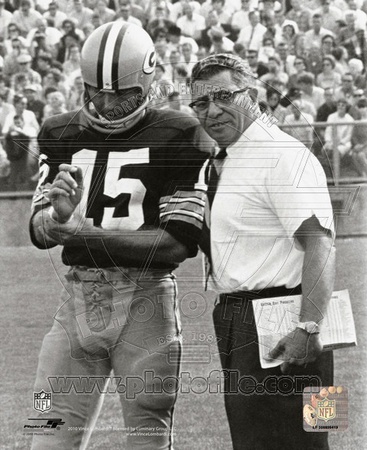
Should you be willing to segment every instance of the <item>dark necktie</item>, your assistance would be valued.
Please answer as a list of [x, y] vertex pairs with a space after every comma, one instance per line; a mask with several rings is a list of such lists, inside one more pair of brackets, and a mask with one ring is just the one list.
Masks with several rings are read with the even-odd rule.
[[206, 289], [209, 276], [211, 272], [212, 263], [211, 258], [210, 233], [210, 219], [211, 211], [215, 195], [217, 191], [220, 174], [216, 165], [220, 160], [221, 164], [227, 155], [226, 149], [222, 149], [215, 157], [211, 157], [206, 171], [205, 177], [208, 188], [207, 194], [208, 206], [205, 212], [205, 217], [199, 246], [206, 256], [205, 265], [206, 278], [205, 289]]

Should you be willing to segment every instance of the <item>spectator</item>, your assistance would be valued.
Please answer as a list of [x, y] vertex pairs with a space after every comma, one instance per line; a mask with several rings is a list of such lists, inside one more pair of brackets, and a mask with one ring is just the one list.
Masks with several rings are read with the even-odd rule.
[[71, 47], [75, 45], [79, 45], [80, 43], [80, 38], [78, 34], [74, 31], [70, 31], [61, 38], [58, 52], [57, 56], [57, 60], [61, 63], [63, 63], [69, 59], [70, 51]]
[[96, 4], [96, 6], [94, 10], [94, 14], [96, 14], [100, 17], [101, 24], [104, 24], [114, 20], [115, 16], [115, 11], [107, 7], [107, 3], [106, 0], [98, 0]]
[[[321, 51], [323, 56], [333, 55], [332, 54], [332, 52], [335, 46], [335, 40], [333, 36], [329, 34], [327, 34], [323, 36], [321, 40]], [[330, 0], [326, 0], [328, 1]]]
[[49, 21], [52, 20], [54, 25], [57, 29], [61, 30], [62, 26], [64, 20], [67, 19], [67, 15], [63, 12], [59, 10], [57, 2], [53, 1], [52, 0], [49, 4], [48, 9], [43, 15], [44, 18]]
[[7, 103], [12, 104], [13, 99], [14, 95], [14, 90], [9, 87], [9, 83], [8, 79], [1, 74], [0, 77], [0, 95], [2, 95], [3, 99], [3, 101]]
[[45, 105], [45, 103], [38, 99], [37, 100], [37, 95], [39, 91], [35, 85], [29, 84], [25, 86], [24, 91], [24, 96], [26, 97], [27, 101], [27, 109], [33, 112], [39, 124], [41, 125], [43, 120], [43, 112]]
[[280, 103], [281, 97], [281, 93], [275, 89], [269, 88], [266, 92], [266, 101], [265, 108], [264, 112], [271, 115], [277, 119], [279, 125], [283, 123], [286, 114], [286, 110]]
[[19, 75], [23, 75], [28, 79], [28, 83], [32, 84], [41, 85], [42, 82], [40, 74], [32, 69], [31, 70], [32, 57], [27, 53], [21, 53], [17, 58], [17, 62], [19, 67], [19, 71], [11, 77], [11, 87], [16, 88], [19, 82]]
[[185, 67], [188, 74], [188, 77], [192, 77], [191, 76], [192, 69], [194, 65], [198, 60], [197, 56], [193, 53], [191, 44], [187, 42], [182, 45], [183, 65]]
[[323, 89], [314, 85], [314, 77], [310, 74], [302, 74], [298, 79], [298, 86], [302, 93], [302, 98], [307, 101], [311, 102], [317, 110], [323, 102], [323, 96], [324, 92]]
[[36, 21], [36, 27], [30, 30], [27, 36], [27, 46], [30, 47], [35, 42], [37, 46], [37, 35], [39, 39], [39, 37], [43, 35], [45, 40], [45, 44], [51, 49], [52, 54], [56, 56], [57, 46], [60, 41], [62, 34], [57, 28], [47, 26], [47, 21], [44, 17]]
[[305, 146], [311, 149], [313, 141], [313, 130], [312, 126], [313, 122], [313, 117], [309, 114], [300, 111], [302, 106], [300, 101], [295, 100], [291, 106], [292, 114], [285, 116], [284, 123], [286, 125], [290, 125], [290, 128], [285, 128], [285, 132], [290, 135], [302, 142]]
[[[311, 16], [311, 11], [307, 8], [304, 7], [301, 0], [290, 0], [291, 8], [287, 13], [286, 15], [286, 19], [290, 20], [296, 23], [298, 27], [301, 25], [301, 17], [305, 17], [304, 16], [308, 17], [308, 22], [310, 22]], [[283, 25], [283, 30], [284, 28], [284, 23]], [[298, 32], [298, 29], [297, 31], [294, 32]]]
[[280, 66], [280, 58], [276, 55], [274, 55], [270, 57], [269, 58], [268, 66], [269, 72], [264, 75], [259, 80], [266, 84], [272, 85], [272, 82], [276, 80], [281, 82], [285, 85], [287, 85], [288, 81], [289, 78], [287, 74], [281, 71]]
[[316, 13], [321, 15], [322, 21], [323, 26], [334, 34], [338, 33], [338, 27], [336, 21], [342, 19], [343, 15], [342, 11], [338, 8], [332, 5], [331, 4], [331, 0], [322, 0], [321, 2], [322, 6], [316, 10]]
[[157, 63], [165, 64], [169, 63], [169, 53], [167, 43], [165, 40], [160, 40], [155, 43], [156, 54], [157, 58]]
[[237, 41], [239, 43], [243, 43], [248, 50], [255, 50], [258, 52], [261, 46], [262, 42], [263, 36], [267, 30], [260, 22], [260, 15], [258, 11], [251, 11], [249, 14], [249, 18], [251, 26], [247, 28], [243, 28], [240, 32]]
[[[182, 16], [183, 14], [183, 5], [187, 3], [187, 0], [179, 0], [172, 5], [169, 18], [172, 23], [177, 23], [178, 18]], [[196, 1], [191, 1], [189, 2], [192, 7], [194, 12], [200, 14], [200, 5], [201, 4]]]
[[258, 59], [266, 64], [269, 62], [269, 57], [275, 55], [274, 41], [272, 38], [266, 37], [266, 34], [263, 39], [262, 45], [259, 50], [258, 57]]
[[362, 73], [364, 69], [364, 67], [363, 63], [360, 59], [352, 58], [348, 61], [348, 72], [352, 74], [354, 81], [355, 85], [357, 79]]
[[353, 77], [351, 73], [348, 72], [343, 75], [342, 80], [342, 85], [336, 89], [335, 90], [335, 97], [337, 101], [341, 98], [345, 99], [349, 104], [352, 104], [353, 96], [353, 95], [355, 88], [353, 84]]
[[336, 65], [335, 70], [343, 76], [346, 72], [349, 72], [348, 59], [348, 53], [345, 47], [337, 47], [332, 50], [332, 57], [333, 55], [336, 61]]
[[285, 97], [282, 98], [281, 102], [282, 106], [286, 107], [287, 111], [286, 115], [292, 114], [291, 104], [296, 100], [299, 101], [301, 111], [312, 116], [314, 119], [316, 116], [316, 111], [315, 107], [311, 101], [303, 99], [303, 93], [300, 89], [296, 88], [291, 88], [288, 92]]
[[12, 20], [12, 13], [3, 7], [5, 7], [5, 0], [0, 0], [0, 38], [6, 39], [7, 37], [7, 30], [8, 26]]
[[148, 15], [148, 23], [146, 28], [149, 34], [154, 38], [155, 32], [159, 29], [167, 31], [174, 23], [169, 20], [169, 9], [166, 1], [162, 0], [156, 4], [155, 11], [153, 15]]
[[268, 66], [258, 60], [258, 51], [256, 50], [251, 50], [251, 49], [247, 51], [247, 57], [249, 65], [253, 73], [257, 75], [258, 79], [259, 78], [269, 72]]
[[14, 23], [12, 22], [8, 24], [7, 31], [7, 37], [4, 41], [4, 47], [6, 54], [8, 54], [12, 52], [14, 47], [13, 46], [13, 40], [16, 39], [20, 42], [21, 49], [26, 47], [26, 39], [21, 36], [20, 28]]
[[353, 93], [353, 96], [347, 109], [347, 113], [355, 120], [360, 120], [361, 118], [361, 113], [358, 107], [357, 106], [359, 100], [364, 97], [364, 93], [362, 89], [355, 89]]
[[73, 0], [73, 7], [71, 12], [70, 15], [75, 21], [76, 25], [79, 29], [83, 29], [83, 27], [87, 24], [91, 22], [93, 14], [93, 11], [89, 8], [85, 7], [82, 2], [82, 0]]
[[331, 30], [325, 29], [327, 28], [322, 27], [322, 16], [316, 12], [312, 17], [312, 29], [305, 32], [306, 38], [306, 48], [316, 47], [321, 50], [321, 44], [323, 36], [332, 34]]
[[2, 130], [6, 119], [8, 115], [14, 114], [15, 111], [13, 105], [7, 102], [7, 97], [1, 91], [0, 93], [0, 135], [3, 135]]
[[306, 74], [313, 76], [311, 73], [306, 70], [306, 59], [302, 57], [296, 56], [294, 60], [294, 67], [296, 72], [289, 77], [288, 85], [288, 89], [299, 86], [298, 85], [298, 78], [303, 75]]
[[73, 86], [71, 88], [69, 98], [67, 104], [67, 108], [70, 112], [71, 111], [75, 109], [79, 109], [83, 106], [85, 102], [84, 99], [84, 82], [82, 77], [80, 76], [76, 76], [74, 80]]
[[46, 100], [46, 105], [44, 108], [44, 120], [45, 120], [50, 117], [55, 115], [60, 114], [67, 112], [67, 110], [65, 106], [65, 99], [64, 95], [60, 92], [59, 91], [55, 91], [48, 94], [47, 93]]
[[360, 111], [361, 116], [361, 120], [366, 122], [364, 125], [354, 125], [352, 135], [352, 152], [351, 154], [354, 165], [360, 175], [365, 176], [367, 175], [367, 100], [366, 98], [362, 98], [357, 102], [357, 106]]
[[15, 96], [13, 101], [14, 105], [14, 112], [9, 114], [5, 120], [5, 122], [2, 131], [4, 135], [8, 133], [13, 123], [14, 116], [17, 115], [21, 117], [24, 123], [24, 129], [26, 130], [26, 134], [30, 136], [35, 138], [39, 130], [39, 125], [37, 121], [36, 117], [32, 111], [27, 110], [27, 101], [26, 97], [22, 96]]
[[200, 38], [202, 30], [206, 29], [205, 21], [204, 17], [199, 14], [193, 13], [193, 7], [189, 4], [191, 3], [187, 3], [183, 5], [183, 14], [177, 21], [177, 25], [181, 30], [183, 35], [194, 38], [196, 40]]
[[66, 98], [68, 97], [68, 93], [69, 89], [65, 82], [65, 80], [64, 76], [60, 70], [56, 68], [52, 68], [44, 78], [43, 81], [43, 96], [46, 100], [46, 90], [51, 87], [58, 91], [60, 91], [64, 96]]
[[237, 36], [238, 38], [238, 33], [239, 35], [241, 29], [247, 28], [251, 27], [251, 23], [249, 18], [249, 14], [251, 10], [250, 7], [251, 0], [241, 0], [241, 9], [233, 14], [231, 21], [231, 25]]
[[131, 14], [131, 1], [129, 0], [121, 0], [119, 8], [117, 15], [117, 20], [123, 21], [125, 22], [134, 24], [141, 27], [143, 26], [142, 22]]
[[360, 58], [365, 64], [367, 61], [366, 54], [367, 50], [365, 34], [364, 30], [357, 27], [356, 24], [356, 16], [355, 11], [351, 10], [347, 10], [345, 13], [345, 18], [346, 26], [343, 28], [341, 30], [338, 37], [338, 45], [345, 47], [347, 51], [350, 58]]
[[294, 52], [295, 44], [297, 36], [297, 32], [295, 26], [295, 25], [288, 23], [287, 24], [285, 20], [282, 31], [282, 41], [285, 42], [292, 53]]
[[225, 0], [212, 0], [212, 10], [216, 12], [218, 17], [218, 19], [221, 25], [230, 25], [231, 19], [231, 14], [232, 12], [228, 10], [225, 6]]
[[68, 58], [63, 64], [63, 72], [66, 77], [68, 77], [74, 73], [78, 71], [80, 71], [80, 50], [79, 45], [75, 44], [72, 44], [69, 48], [69, 54]]
[[13, 190], [26, 187], [30, 180], [32, 173], [30, 172], [29, 155], [30, 136], [28, 134], [22, 116], [18, 115], [13, 115], [12, 122], [4, 138], [4, 146], [10, 165], [10, 173], [8, 179], [8, 187]]
[[[349, 122], [344, 125], [338, 125], [334, 127], [328, 126], [325, 131], [325, 142], [324, 149], [328, 156], [332, 156], [334, 147], [339, 152], [341, 164], [345, 167], [349, 162], [348, 153], [350, 152], [352, 145], [351, 141], [353, 129], [352, 123], [353, 125], [354, 120], [347, 112], [348, 102], [344, 99], [341, 98], [337, 100], [337, 111], [329, 115], [327, 122], [329, 124], [340, 122]], [[335, 138], [334, 142], [333, 136]]]
[[168, 44], [168, 49], [171, 53], [172, 50], [176, 50], [180, 51], [182, 45], [186, 42], [187, 42], [191, 43], [193, 51], [193, 53], [196, 53], [198, 49], [198, 45], [195, 40], [189, 37], [182, 36], [181, 29], [175, 25], [172, 25], [168, 30], [167, 36]]
[[35, 69], [40, 75], [42, 79], [43, 79], [46, 74], [48, 73], [52, 66], [53, 59], [51, 54], [45, 53], [40, 53], [35, 60]]
[[42, 18], [41, 14], [37, 11], [31, 8], [31, 4], [30, 0], [21, 0], [20, 6], [19, 10], [16, 10], [13, 14], [12, 22], [16, 24], [20, 30], [21, 35], [25, 38], [31, 29], [37, 27], [37, 20]]
[[65, 19], [62, 25], [61, 31], [64, 36], [69, 35], [72, 33], [78, 35], [79, 40], [80, 42], [84, 41], [85, 37], [83, 32], [81, 29], [76, 27], [75, 23], [71, 20], [69, 19]]
[[5, 56], [4, 61], [3, 72], [5, 76], [10, 77], [19, 71], [19, 65], [17, 61], [17, 59], [23, 49], [22, 43], [18, 37], [16, 37], [11, 40], [12, 46], [12, 50]]
[[334, 89], [340, 86], [342, 77], [339, 73], [334, 70], [336, 65], [335, 58], [331, 55], [324, 56], [322, 60], [322, 66], [323, 70], [317, 77], [316, 81], [316, 85], [323, 89], [330, 88]]
[[334, 95], [333, 89], [331, 88], [325, 88], [324, 93], [324, 103], [318, 108], [316, 118], [316, 122], [326, 122], [330, 114], [336, 112], [337, 106]]
[[305, 47], [305, 42], [306, 38], [305, 37], [305, 33], [299, 32], [295, 37], [292, 50], [292, 54], [302, 57], [307, 58], [308, 54], [308, 52]]
[[296, 73], [296, 71], [294, 67], [294, 63], [296, 56], [290, 53], [288, 45], [284, 42], [280, 42], [277, 46], [276, 48], [276, 52], [278, 53], [280, 59], [281, 65], [281, 70], [287, 74], [289, 76], [290, 76], [295, 73]]
[[[324, 91], [324, 103], [318, 108], [316, 118], [316, 122], [326, 122], [330, 114], [336, 112], [337, 108], [333, 90], [332, 88], [326, 88]], [[325, 141], [325, 132], [326, 126], [316, 127], [315, 132], [317, 139], [314, 141], [317, 146], [317, 153], [321, 155], [322, 146]], [[323, 165], [327, 168], [327, 161], [323, 161]], [[322, 154], [320, 159], [323, 159]]]
[[240, 43], [235, 43], [233, 47], [233, 53], [243, 59], [247, 59], [247, 53], [246, 49], [244, 45]]
[[348, 14], [349, 10], [355, 11], [354, 12], [355, 16], [355, 25], [357, 29], [366, 30], [367, 21], [367, 17], [366, 13], [359, 8], [357, 8], [357, 5], [356, 0], [346, 0], [346, 2], [349, 8], [350, 9], [345, 11], [344, 10], [344, 15]]
[[318, 74], [322, 72], [322, 55], [319, 47], [315, 46], [313, 46], [309, 49], [309, 53], [307, 58], [308, 64], [308, 71], [309, 71], [313, 74], [314, 78], [316, 78]]
[[232, 53], [234, 44], [230, 39], [226, 37], [225, 32], [221, 26], [219, 27], [213, 27], [208, 31], [208, 35], [210, 39], [212, 44], [209, 50], [209, 54], [222, 53]]

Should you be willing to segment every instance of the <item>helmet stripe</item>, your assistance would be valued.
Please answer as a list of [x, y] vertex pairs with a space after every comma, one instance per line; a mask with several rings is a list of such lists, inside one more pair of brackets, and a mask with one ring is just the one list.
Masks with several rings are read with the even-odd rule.
[[121, 30], [126, 28], [127, 24], [123, 22], [115, 22], [112, 26], [107, 39], [104, 57], [103, 70], [103, 88], [112, 89], [112, 84], [113, 80], [112, 75], [112, 66], [114, 58], [114, 49], [116, 44], [116, 40], [117, 40]]
[[126, 26], [122, 28], [121, 29], [117, 37], [113, 52], [112, 67], [111, 69], [112, 87], [115, 91], [119, 89], [119, 67], [120, 51], [123, 39], [126, 32], [128, 28], [129, 27], [125, 24]]
[[112, 28], [113, 24], [112, 23], [108, 26], [107, 26], [102, 37], [98, 55], [97, 68], [97, 84], [98, 88], [103, 88], [103, 66], [104, 58], [106, 47], [106, 45], [110, 30]]

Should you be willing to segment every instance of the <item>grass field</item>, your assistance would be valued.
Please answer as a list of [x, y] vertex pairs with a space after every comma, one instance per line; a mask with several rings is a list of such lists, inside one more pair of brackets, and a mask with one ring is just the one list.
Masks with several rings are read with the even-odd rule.
[[[0, 247], [1, 259], [1, 325], [0, 329], [2, 386], [1, 393], [1, 414], [0, 449], [26, 449], [30, 447], [30, 437], [23, 435], [23, 427], [29, 417], [35, 417], [32, 408], [33, 385], [37, 363], [37, 357], [44, 334], [50, 328], [63, 284], [62, 275], [65, 271], [60, 262], [59, 249], [54, 249], [50, 252], [43, 252], [29, 246], [17, 247]], [[347, 386], [350, 394], [349, 427], [348, 431], [331, 434], [331, 449], [356, 450], [367, 448], [367, 436], [365, 424], [367, 419], [366, 384], [364, 376], [366, 372], [366, 297], [367, 239], [337, 240], [337, 276], [336, 289], [348, 288], [351, 294], [359, 342], [358, 348], [335, 351], [336, 369], [335, 384]], [[220, 394], [190, 394], [180, 394], [176, 409], [175, 422], [175, 450], [226, 450], [231, 448], [229, 434], [224, 412], [223, 399]], [[177, 273], [179, 281], [180, 297], [184, 305], [190, 304], [190, 299], [205, 299], [198, 303], [207, 308], [198, 319], [183, 316], [184, 335], [189, 345], [198, 344], [199, 332], [209, 336], [213, 333], [211, 314], [214, 297], [212, 293], [203, 294], [201, 284], [201, 265], [199, 258], [185, 262]], [[107, 426], [123, 427], [117, 395], [107, 394], [97, 428], [93, 434], [89, 448], [94, 450], [123, 448], [124, 436], [122, 431], [102, 431]], [[204, 363], [183, 362], [182, 372], [189, 372], [191, 377], [208, 376], [211, 371], [219, 368], [219, 359], [213, 350], [212, 360]]]

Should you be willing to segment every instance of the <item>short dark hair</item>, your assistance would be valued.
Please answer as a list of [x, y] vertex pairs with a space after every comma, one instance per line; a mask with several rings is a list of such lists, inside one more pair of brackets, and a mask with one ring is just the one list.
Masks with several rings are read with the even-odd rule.
[[177, 27], [179, 26], [173, 25], [169, 27], [167, 31], [168, 33], [169, 34], [177, 36], [181, 36], [181, 28]]
[[297, 82], [300, 83], [308, 84], [309, 85], [313, 85], [314, 83], [314, 77], [312, 74], [306, 73], [302, 75], [301, 75], [297, 78]]
[[358, 107], [367, 107], [367, 98], [364, 97], [362, 98], [359, 100], [358, 99], [357, 106]]
[[230, 71], [232, 79], [238, 83], [243, 84], [246, 80], [247, 84], [253, 84], [254, 76], [247, 61], [239, 57], [232, 54], [213, 54], [197, 62], [193, 68], [191, 78], [192, 83], [203, 78], [212, 76], [225, 71]]

